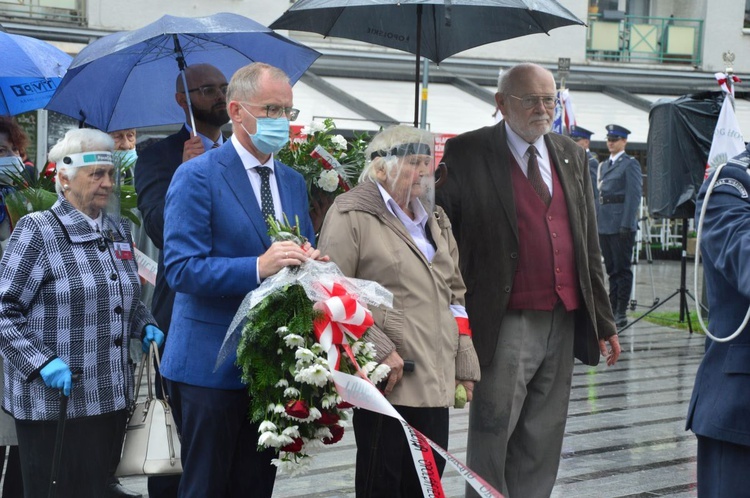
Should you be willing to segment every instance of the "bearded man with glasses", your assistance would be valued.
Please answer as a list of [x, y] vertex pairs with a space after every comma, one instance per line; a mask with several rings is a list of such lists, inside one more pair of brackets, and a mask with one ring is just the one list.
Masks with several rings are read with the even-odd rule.
[[179, 496], [183, 498], [201, 498], [219, 496], [271, 498], [277, 468], [271, 464], [275, 450], [258, 451], [258, 424], [249, 420], [250, 399], [234, 354], [215, 369], [217, 355], [230, 324], [245, 295], [258, 287], [262, 281], [287, 266], [297, 266], [320, 255], [308, 242], [302, 247], [290, 241], [272, 243], [268, 235], [267, 218], [298, 220], [301, 233], [312, 242], [315, 236], [308, 209], [307, 186], [301, 174], [273, 159], [289, 139], [289, 121], [299, 114], [293, 107], [293, 93], [288, 76], [281, 69], [262, 63], [253, 63], [238, 70], [231, 79], [227, 92], [227, 110], [232, 122], [233, 137], [223, 145], [183, 164], [176, 172], [168, 189], [164, 214], [164, 273], [169, 287], [176, 291], [169, 338], [162, 360], [162, 370], [177, 426], [181, 435], [183, 471]]
[[608, 159], [600, 163], [597, 177], [599, 193], [598, 220], [598, 231], [607, 274], [609, 278], [609, 298], [618, 329], [626, 326], [628, 322], [626, 314], [629, 303], [633, 281], [631, 262], [638, 222], [638, 213], [642, 192], [642, 172], [640, 163], [633, 157], [625, 153], [629, 130], [616, 124], [606, 125], [607, 135], [607, 145], [610, 155]]
[[[495, 100], [505, 119], [501, 123], [457, 136], [446, 143], [444, 159], [448, 172], [445, 184], [436, 191], [436, 201], [448, 213], [459, 250], [459, 263], [467, 289], [466, 306], [473, 331], [473, 339], [481, 367], [481, 380], [475, 386], [470, 411], [467, 456], [469, 466], [508, 498], [548, 498], [555, 482], [565, 426], [575, 356], [588, 365], [597, 365], [602, 354], [612, 366], [621, 352], [611, 311], [607, 300], [596, 229], [596, 218], [588, 164], [584, 150], [568, 138], [551, 132], [557, 88], [552, 73], [538, 65], [524, 63], [502, 72]], [[479, 496], [467, 485], [466, 496]]]

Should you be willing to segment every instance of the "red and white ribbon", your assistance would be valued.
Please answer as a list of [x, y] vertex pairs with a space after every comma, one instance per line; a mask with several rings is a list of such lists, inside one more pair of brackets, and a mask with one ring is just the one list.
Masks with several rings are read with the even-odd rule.
[[319, 282], [321, 286], [329, 298], [316, 304], [315, 308], [323, 312], [323, 315], [314, 321], [314, 330], [316, 338], [328, 355], [329, 366], [333, 369], [338, 369], [340, 360], [339, 347], [343, 347], [352, 360], [353, 364], [358, 365], [344, 336], [348, 335], [355, 340], [361, 338], [364, 333], [374, 322], [371, 312], [348, 293], [341, 284], [330, 282]]
[[502, 494], [450, 453], [410, 426], [374, 385], [365, 379], [338, 371], [332, 371], [333, 378], [338, 392], [345, 401], [361, 408], [395, 418], [402, 423], [420, 482], [424, 497], [445, 497], [432, 453], [427, 446], [431, 447], [447, 461], [481, 497], [494, 498], [503, 498]]
[[716, 72], [715, 77], [719, 85], [724, 93], [729, 93], [734, 97], [734, 84], [729, 85], [729, 79], [731, 78], [732, 83], [740, 83], [741, 79], [735, 75], [731, 75], [731, 76], [721, 72]]
[[349, 191], [351, 187], [348, 182], [346, 177], [344, 168], [326, 149], [319, 145], [318, 144], [310, 154], [311, 157], [318, 159], [325, 169], [330, 170], [332, 169], [336, 171], [339, 177], [339, 186], [345, 191]]

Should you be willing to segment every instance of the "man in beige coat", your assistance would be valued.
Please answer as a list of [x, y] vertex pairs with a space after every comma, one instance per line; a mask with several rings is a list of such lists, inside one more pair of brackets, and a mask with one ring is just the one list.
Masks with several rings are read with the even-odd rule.
[[[358, 187], [338, 197], [326, 216], [319, 242], [319, 249], [338, 265], [346, 276], [376, 281], [393, 293], [393, 309], [372, 309], [375, 324], [364, 337], [375, 344], [377, 360], [392, 367], [383, 388], [387, 398], [411, 425], [444, 448], [448, 442], [448, 407], [453, 405], [456, 383], [462, 383], [470, 393], [480, 373], [464, 307], [465, 287], [458, 268], [458, 252], [449, 221], [440, 208], [433, 210], [430, 195], [434, 186], [432, 156], [434, 139], [428, 132], [404, 126], [385, 129], [373, 139], [365, 154], [368, 162]], [[411, 498], [422, 494], [401, 423], [360, 408], [354, 415], [354, 427], [357, 444], [356, 492], [358, 497], [381, 496]], [[436, 459], [441, 473], [445, 463], [442, 459]]]
[[[588, 365], [598, 364], [600, 352], [611, 366], [619, 357], [620, 349], [603, 278], [590, 176], [585, 151], [568, 138], [550, 132], [556, 98], [556, 85], [550, 72], [535, 64], [520, 64], [502, 73], [496, 100], [505, 120], [495, 125], [463, 134], [447, 142], [444, 159], [448, 171], [447, 182], [437, 191], [436, 202], [444, 208], [451, 220], [461, 256], [461, 271], [467, 286], [466, 300], [482, 371], [482, 381], [477, 384], [471, 408], [467, 457], [469, 466], [509, 498], [548, 498], [555, 482], [566, 419], [575, 356]], [[466, 496], [476, 496], [468, 487]]]

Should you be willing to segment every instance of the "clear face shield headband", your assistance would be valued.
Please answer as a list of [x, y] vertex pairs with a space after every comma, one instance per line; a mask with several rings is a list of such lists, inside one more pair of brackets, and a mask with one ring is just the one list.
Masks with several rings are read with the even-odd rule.
[[434, 142], [409, 142], [397, 145], [388, 150], [379, 150], [371, 153], [370, 160], [382, 158], [385, 168], [385, 181], [381, 181], [382, 185], [401, 208], [411, 209], [411, 205], [415, 199], [419, 200], [427, 213], [433, 212], [434, 208], [435, 180]]
[[102, 231], [105, 236], [114, 240], [123, 238], [119, 230], [121, 214], [120, 216], [121, 175], [119, 161], [111, 151], [90, 151], [66, 155], [63, 159], [60, 167], [66, 169], [76, 168], [76, 170], [70, 190], [64, 190], [66, 197], [71, 194], [76, 196], [81, 207], [90, 206], [103, 212], [102, 225]]

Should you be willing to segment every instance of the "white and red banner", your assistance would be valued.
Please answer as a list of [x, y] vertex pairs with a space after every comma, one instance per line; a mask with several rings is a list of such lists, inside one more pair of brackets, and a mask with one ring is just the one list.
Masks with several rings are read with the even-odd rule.
[[729, 85], [727, 80], [731, 77], [733, 82], [741, 82], [735, 75], [729, 76], [723, 73], [715, 73], [716, 78], [725, 96], [714, 133], [707, 161], [705, 179], [719, 166], [745, 150], [744, 139], [732, 103], [734, 92], [734, 85]]

